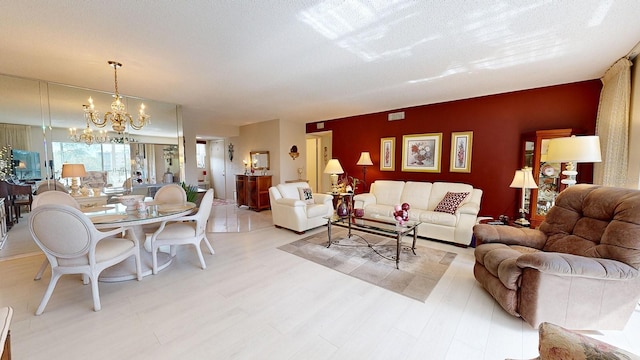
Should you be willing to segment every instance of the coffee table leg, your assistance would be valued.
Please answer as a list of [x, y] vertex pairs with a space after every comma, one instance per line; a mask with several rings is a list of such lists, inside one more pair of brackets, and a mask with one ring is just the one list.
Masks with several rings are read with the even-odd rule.
[[397, 236], [397, 245], [396, 264], [396, 268], [399, 269], [399, 261], [400, 257], [401, 247], [402, 234], [399, 232]]
[[414, 255], [417, 255], [415, 251], [417, 236], [417, 227], [414, 227], [413, 232], [413, 236], [412, 251]]
[[332, 222], [331, 224], [331, 219], [328, 219], [328, 241], [327, 248], [329, 248], [331, 244], [332, 235], [331, 232]]

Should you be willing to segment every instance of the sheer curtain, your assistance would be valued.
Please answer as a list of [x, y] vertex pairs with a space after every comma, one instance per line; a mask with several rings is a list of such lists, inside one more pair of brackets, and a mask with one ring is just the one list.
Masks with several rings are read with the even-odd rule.
[[624, 187], [627, 183], [626, 179], [627, 175], [629, 143], [629, 118], [631, 83], [630, 67], [632, 63], [626, 58], [622, 58], [608, 69], [602, 79], [603, 87], [601, 92], [596, 124], [596, 134], [600, 137], [602, 157], [602, 163], [594, 163], [594, 183], [610, 186]]
[[0, 148], [4, 146], [11, 146], [11, 148], [16, 149], [30, 151], [31, 149], [31, 127], [27, 125], [20, 125], [8, 124], [0, 123]]

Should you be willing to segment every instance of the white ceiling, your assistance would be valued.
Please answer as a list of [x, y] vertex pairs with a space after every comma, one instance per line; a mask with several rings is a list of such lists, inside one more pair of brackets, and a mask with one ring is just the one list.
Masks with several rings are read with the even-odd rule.
[[274, 119], [308, 122], [597, 78], [617, 59], [626, 55], [640, 40], [640, 1], [554, 1], [388, 0], [264, 1], [74, 0], [0, 0], [0, 73], [50, 81], [113, 92], [113, 73], [106, 60], [116, 60], [125, 64], [118, 72], [120, 93], [183, 105], [184, 121], [197, 122], [199, 135], [216, 135], [216, 124], [240, 125]]

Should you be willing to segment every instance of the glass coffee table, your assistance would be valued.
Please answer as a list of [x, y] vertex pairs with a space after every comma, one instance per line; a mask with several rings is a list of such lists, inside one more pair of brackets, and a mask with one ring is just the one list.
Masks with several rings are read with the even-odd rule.
[[338, 241], [332, 238], [332, 226], [336, 226], [348, 229], [348, 237], [352, 238], [352, 231], [356, 231], [378, 235], [396, 239], [396, 255], [390, 258], [383, 255], [374, 248], [375, 244], [369, 243], [363, 236], [355, 235], [364, 241], [369, 248], [382, 257], [391, 260], [395, 260], [397, 269], [399, 269], [399, 265], [402, 242], [402, 238], [407, 235], [412, 235], [413, 239], [411, 250], [415, 256], [415, 248], [417, 237], [417, 226], [422, 223], [419, 221], [407, 221], [402, 224], [387, 219], [372, 217], [356, 217], [352, 215], [341, 217], [334, 213], [332, 216], [327, 216], [328, 240], [327, 249], [333, 244], [340, 245]]

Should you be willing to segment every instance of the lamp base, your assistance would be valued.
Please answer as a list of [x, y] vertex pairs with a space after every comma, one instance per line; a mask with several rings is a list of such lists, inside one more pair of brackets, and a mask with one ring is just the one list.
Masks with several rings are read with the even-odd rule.
[[70, 188], [71, 190], [70, 195], [74, 197], [79, 197], [82, 195], [79, 190], [79, 187], [78, 182], [76, 178], [72, 178], [72, 182]]
[[514, 224], [516, 224], [520, 226], [526, 227], [530, 227], [530, 223], [526, 218], [522, 217], [514, 221]]

